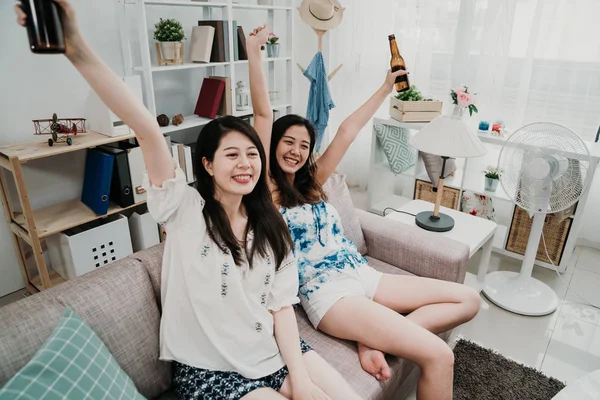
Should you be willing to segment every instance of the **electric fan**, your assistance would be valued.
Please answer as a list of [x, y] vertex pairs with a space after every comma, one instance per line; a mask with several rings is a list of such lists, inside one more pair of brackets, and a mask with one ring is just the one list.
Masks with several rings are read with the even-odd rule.
[[498, 166], [501, 173], [499, 181], [510, 199], [518, 206], [525, 210], [533, 220], [522, 265], [520, 272], [498, 271], [486, 275], [483, 292], [486, 297], [495, 304], [507, 310], [521, 315], [536, 316], [546, 315], [555, 311], [558, 305], [558, 298], [555, 292], [547, 285], [531, 276], [545, 220], [547, 214], [562, 211], [575, 204], [588, 188], [590, 156], [587, 146], [577, 134], [564, 126], [552, 123], [532, 123], [517, 130], [509, 137], [500, 152]]

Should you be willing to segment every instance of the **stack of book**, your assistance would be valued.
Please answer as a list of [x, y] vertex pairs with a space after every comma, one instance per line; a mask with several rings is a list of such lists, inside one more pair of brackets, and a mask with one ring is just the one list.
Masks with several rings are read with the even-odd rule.
[[[200, 20], [197, 27], [193, 27], [191, 41], [190, 60], [193, 62], [203, 62], [218, 63], [230, 61], [229, 20]], [[232, 21], [233, 34], [237, 37], [232, 40], [233, 46], [234, 61], [243, 60], [247, 60], [246, 40], [243, 28], [237, 25], [237, 21]]]

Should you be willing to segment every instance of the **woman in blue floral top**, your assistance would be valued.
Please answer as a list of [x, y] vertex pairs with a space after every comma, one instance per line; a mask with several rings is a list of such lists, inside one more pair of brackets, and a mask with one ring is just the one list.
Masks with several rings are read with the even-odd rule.
[[320, 158], [314, 161], [315, 130], [308, 120], [295, 115], [287, 115], [274, 122], [272, 137], [261, 135], [265, 149], [270, 152], [271, 189], [274, 199], [288, 225], [294, 244], [299, 270], [300, 300], [314, 327], [335, 337], [357, 341], [360, 361], [364, 370], [380, 380], [390, 379], [390, 369], [385, 359], [385, 353], [409, 359], [418, 365], [422, 370], [418, 385], [418, 399], [452, 400], [453, 366], [453, 352], [438, 335], [472, 319], [479, 309], [480, 298], [477, 292], [461, 284], [412, 276], [384, 274], [369, 266], [354, 244], [345, 238], [339, 216], [335, 208], [327, 202], [322, 187], [332, 173], [359, 132], [391, 93], [396, 77], [408, 72], [388, 72], [384, 83], [371, 98], [341, 124], [332, 142]]

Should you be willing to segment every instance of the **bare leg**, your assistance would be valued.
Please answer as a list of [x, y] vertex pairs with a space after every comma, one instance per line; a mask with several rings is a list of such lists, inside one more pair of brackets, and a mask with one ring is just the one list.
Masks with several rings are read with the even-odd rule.
[[422, 369], [418, 384], [418, 400], [452, 400], [453, 370], [454, 359], [452, 351], [445, 342], [435, 335], [412, 321], [389, 308], [365, 298], [356, 296], [344, 298], [338, 301], [326, 314], [319, 325], [319, 329], [333, 336], [344, 339], [356, 341], [372, 348], [376, 348], [386, 353], [405, 358], [417, 364]]
[[[444, 332], [470, 320], [475, 316], [479, 308], [480, 298], [476, 291], [466, 286], [456, 283], [426, 278], [384, 274], [373, 300], [400, 313], [409, 313], [407, 318], [426, 329], [436, 334]], [[379, 380], [386, 380], [391, 376], [389, 367], [382, 352], [358, 342], [359, 359], [364, 370]]]
[[407, 318], [422, 327], [436, 334], [448, 331], [472, 319], [477, 314], [480, 304], [480, 296], [478, 292], [462, 284], [434, 279], [418, 277], [384, 274], [380, 282], [373, 300], [400, 313], [408, 313]]
[[[330, 365], [319, 355], [314, 351], [309, 351], [303, 355], [303, 359], [312, 382], [322, 390], [333, 400], [359, 400], [361, 399], [339, 372]], [[292, 399], [292, 390], [291, 383], [288, 376], [285, 380], [279, 393], [287, 398]]]
[[286, 400], [291, 399], [292, 396], [286, 397], [274, 390], [269, 388], [261, 388], [253, 391], [242, 397], [240, 400]]

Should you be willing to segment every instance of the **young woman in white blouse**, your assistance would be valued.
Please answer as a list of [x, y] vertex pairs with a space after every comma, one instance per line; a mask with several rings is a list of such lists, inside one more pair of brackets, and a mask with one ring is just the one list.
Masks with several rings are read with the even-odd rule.
[[[254, 128], [236, 117], [223, 117], [209, 123], [199, 136], [196, 152], [197, 189], [187, 185], [183, 172], [172, 159], [156, 120], [143, 105], [96, 55], [80, 35], [72, 6], [65, 0], [54, 0], [60, 5], [66, 43], [66, 56], [111, 110], [136, 132], [147, 169], [144, 179], [148, 195], [148, 208], [155, 219], [164, 225], [168, 233], [164, 253], [161, 283], [162, 317], [160, 331], [160, 358], [174, 363], [174, 387], [182, 399], [352, 399], [359, 398], [342, 377], [300, 339], [292, 305], [297, 303], [298, 275], [287, 227], [273, 204], [267, 187], [264, 149]], [[247, 40], [251, 87], [266, 87], [259, 50], [261, 45], [267, 41], [268, 29], [261, 27], [254, 31]], [[257, 130], [270, 130], [272, 126], [272, 111], [258, 105], [254, 109]], [[18, 22], [25, 26], [26, 16], [17, 5]], [[259, 96], [268, 91], [258, 90]]]

